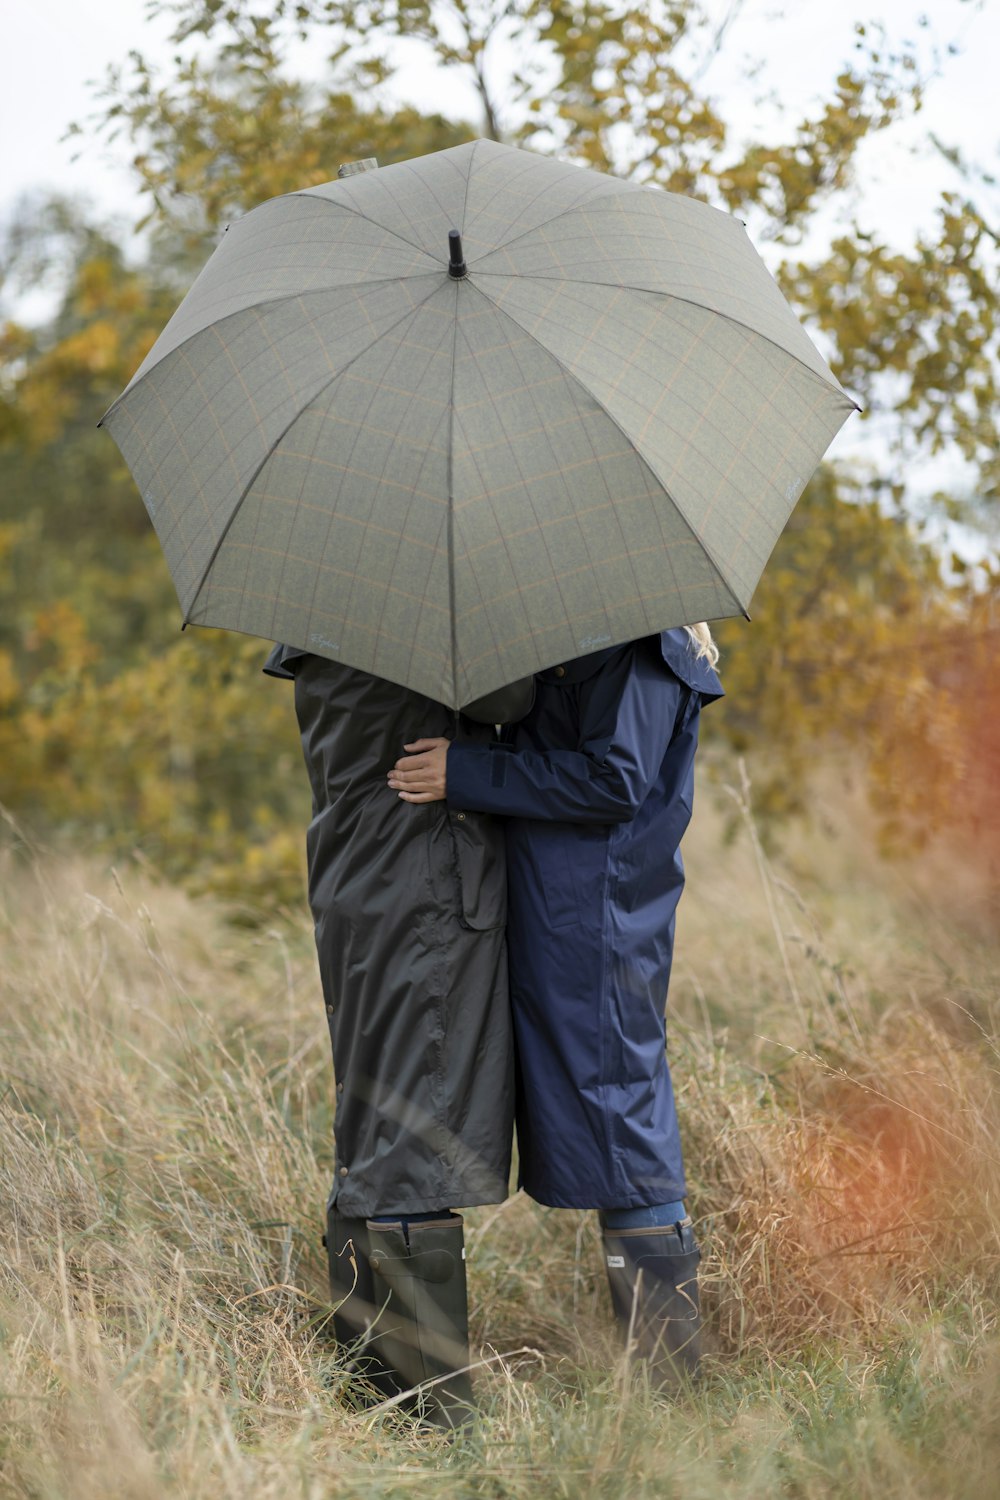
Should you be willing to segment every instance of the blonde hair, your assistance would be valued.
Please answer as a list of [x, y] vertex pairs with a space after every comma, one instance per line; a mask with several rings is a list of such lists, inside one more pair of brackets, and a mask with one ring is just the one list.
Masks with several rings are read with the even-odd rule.
[[696, 659], [706, 659], [711, 667], [715, 667], [719, 659], [719, 651], [708, 626], [704, 621], [697, 624], [685, 626], [693, 647]]

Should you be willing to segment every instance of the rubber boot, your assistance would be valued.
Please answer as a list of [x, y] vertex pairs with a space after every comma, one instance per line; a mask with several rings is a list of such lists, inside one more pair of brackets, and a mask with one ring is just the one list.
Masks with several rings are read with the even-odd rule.
[[378, 1325], [378, 1354], [407, 1389], [437, 1381], [418, 1393], [418, 1406], [426, 1420], [437, 1426], [454, 1429], [471, 1422], [474, 1412], [469, 1365], [468, 1317], [462, 1217], [454, 1215], [436, 1220], [410, 1224], [406, 1235], [401, 1224], [367, 1221], [376, 1301], [385, 1306]]
[[347, 1369], [364, 1379], [382, 1400], [393, 1397], [406, 1388], [382, 1357], [380, 1346], [381, 1325], [387, 1293], [381, 1284], [377, 1290], [370, 1262], [370, 1247], [366, 1220], [345, 1218], [328, 1205], [324, 1241], [327, 1250], [334, 1336], [345, 1355]]
[[651, 1382], [662, 1390], [672, 1390], [693, 1380], [699, 1367], [700, 1317], [697, 1275], [700, 1253], [694, 1238], [690, 1218], [666, 1227], [603, 1231], [606, 1266], [616, 1321], [632, 1353], [646, 1362]]

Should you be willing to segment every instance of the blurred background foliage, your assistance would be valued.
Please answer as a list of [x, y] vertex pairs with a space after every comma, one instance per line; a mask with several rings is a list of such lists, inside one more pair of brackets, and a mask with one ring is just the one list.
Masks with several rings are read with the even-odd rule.
[[[130, 158], [142, 207], [143, 250], [74, 201], [29, 199], [9, 218], [0, 252], [0, 292], [9, 307], [32, 288], [58, 292], [54, 312], [29, 326], [9, 317], [0, 330], [0, 802], [49, 833], [119, 857], [133, 851], [158, 871], [242, 900], [248, 912], [301, 898], [301, 844], [309, 807], [288, 690], [261, 677], [262, 643], [218, 632], [179, 634], [179, 612], [157, 542], [117, 449], [94, 425], [143, 357], [230, 219], [270, 196], [333, 178], [340, 162], [374, 155], [384, 164], [486, 134], [696, 196], [744, 216], [797, 310], [878, 429], [883, 457], [874, 473], [849, 464], [821, 468], [795, 512], [754, 599], [754, 620], [719, 623], [727, 700], [705, 720], [716, 765], [739, 751], [751, 764], [757, 813], [770, 823], [809, 811], [812, 768], [839, 757], [866, 777], [887, 853], [907, 852], [942, 832], [981, 862], [996, 901], [1000, 788], [996, 511], [1000, 481], [997, 374], [1000, 339], [1000, 205], [990, 176], [949, 153], [954, 189], [942, 193], [935, 228], [902, 250], [841, 207], [836, 237], [809, 235], [821, 212], [847, 198], [861, 143], [919, 110], [925, 81], [913, 44], [890, 46], [878, 28], [858, 23], [854, 56], [832, 80], [828, 100], [779, 140], [740, 145], [703, 80], [727, 32], [695, 2], [634, 9], [604, 0], [456, 0], [446, 9], [418, 0], [153, 0], [152, 13], [170, 15], [179, 49], [172, 72], [158, 73], [138, 53], [108, 75], [94, 132]], [[421, 44], [435, 66], [473, 82], [482, 116], [468, 122], [386, 105], [402, 38]], [[297, 78], [293, 58], [304, 40], [327, 59], [323, 84]], [[952, 455], [955, 486], [929, 496], [926, 464]]]

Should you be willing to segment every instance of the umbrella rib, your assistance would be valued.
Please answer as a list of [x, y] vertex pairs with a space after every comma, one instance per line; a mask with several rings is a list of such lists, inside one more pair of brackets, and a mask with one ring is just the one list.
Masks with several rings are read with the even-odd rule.
[[[503, 313], [507, 316], [575, 382], [585, 391], [618, 430], [631, 448], [635, 448], [633, 440], [618, 420], [577, 372], [571, 369], [555, 352], [550, 349], [517, 317], [487, 294], [481, 287], [477, 289]], [[701, 549], [728, 597], [733, 600], [741, 614], [746, 615], [746, 606], [737, 596], [726, 579], [721, 567], [708, 546], [697, 533], [672, 494], [664, 487], [664, 493], [674, 507], [676, 513], [692, 538]], [[650, 465], [645, 465], [655, 474]]]
[[291, 292], [253, 302], [209, 322], [194, 330], [146, 370], [137, 382], [134, 375], [128, 385], [104, 413], [96, 425], [101, 428], [121, 404], [156, 369], [167, 359], [183, 350], [191, 341], [208, 330], [221, 328], [229, 321], [246, 313], [311, 296], [351, 290], [395, 282], [413, 280], [432, 275], [438, 277], [439, 271], [417, 272], [411, 277], [397, 275], [388, 277], [372, 278], [356, 282]]
[[462, 206], [460, 227], [464, 235], [465, 231], [472, 172], [477, 149], [481, 143], [478, 139], [474, 144], [469, 156], [469, 164], [466, 178], [465, 193]]
[[[592, 191], [581, 197], [575, 202], [557, 210], [549, 217], [529, 227], [510, 239], [493, 245], [485, 252], [483, 258], [501, 250], [506, 250], [512, 245], [559, 219], [567, 217], [594, 202], [613, 196], [615, 189], [641, 191], [640, 185], [628, 183], [620, 179], [612, 179], [615, 183], [615, 188], [610, 190], [605, 194], [598, 194]], [[545, 189], [542, 189], [536, 197], [544, 196]], [[473, 263], [470, 259], [470, 270]]]
[[[451, 660], [451, 694], [454, 704], [458, 704], [458, 649], [456, 612], [454, 459], [455, 395], [457, 363], [457, 347], [461, 304], [458, 298], [458, 283], [453, 283], [456, 302], [453, 337], [447, 469], [447, 546]], [[473, 163], [477, 142], [470, 154], [460, 223], [464, 232]]]
[[294, 197], [301, 196], [324, 204], [333, 209], [352, 214], [387, 234], [391, 235], [410, 248], [418, 251], [436, 262], [436, 257], [424, 246], [402, 235], [399, 231], [381, 223], [377, 220], [353, 207], [308, 190], [302, 190], [285, 196]]
[[[452, 696], [454, 703], [458, 704], [458, 650], [456, 608], [454, 485], [454, 451], [455, 395], [457, 363], [457, 347], [460, 319], [459, 315], [458, 284], [453, 283], [456, 302], [453, 337], [447, 468], [447, 545], [450, 628]], [[470, 154], [460, 223], [464, 232], [473, 164], [478, 140]]]
[[[535, 275], [520, 273], [476, 270], [475, 277], [492, 276], [522, 282], [541, 281], [565, 285], [595, 286], [610, 290], [643, 293], [694, 307], [703, 312], [708, 312], [770, 344], [827, 387], [844, 395], [855, 411], [862, 411], [861, 407], [837, 382], [834, 387], [801, 358], [775, 339], [739, 318], [691, 298], [658, 289], [572, 277]], [[505, 306], [502, 310], [513, 316]]]
[[458, 704], [457, 672], [458, 664], [458, 652], [456, 606], [455, 551], [454, 458], [455, 394], [457, 362], [457, 346], [459, 326], [459, 287], [457, 281], [453, 286], [456, 304], [453, 339], [447, 470], [447, 542], [451, 659], [451, 686], [453, 703]]
[[381, 331], [361, 350], [349, 360], [315, 391], [309, 399], [296, 413], [272, 442], [244, 485], [222, 530], [199, 580], [189, 605], [185, 607], [183, 629], [190, 623], [190, 616], [213, 565], [244, 501], [263, 468], [285, 436], [308, 408], [336, 381], [340, 378], [380, 340], [415, 314], [440, 289], [436, 286], [419, 302], [410, 308], [389, 327]]

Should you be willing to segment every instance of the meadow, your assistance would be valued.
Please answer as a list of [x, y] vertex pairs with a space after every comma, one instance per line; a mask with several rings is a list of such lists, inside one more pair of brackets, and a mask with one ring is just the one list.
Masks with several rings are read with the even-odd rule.
[[0, 1495], [25, 1500], [284, 1500], [288, 1497], [789, 1497], [991, 1497], [1000, 1469], [1000, 1352], [996, 1299], [1000, 1253], [996, 930], [978, 880], [940, 850], [891, 867], [874, 859], [852, 792], [834, 778], [816, 792], [812, 825], [766, 855], [736, 775], [730, 792], [703, 793], [686, 849], [688, 869], [671, 1000], [670, 1043], [691, 1176], [690, 1204], [702, 1243], [708, 1354], [700, 1388], [668, 1403], [627, 1370], [612, 1337], [594, 1216], [543, 1209], [520, 1194], [466, 1216], [480, 1428], [456, 1443], [417, 1430], [395, 1410], [366, 1408], [329, 1338], [320, 1216], [331, 1164], [331, 1084], [327, 1041], [304, 902], [249, 925], [221, 902], [186, 895], [135, 863], [113, 867], [38, 844], [10, 820], [5, 826], [0, 877], [0, 1112]]
[[[815, 34], [816, 89], [782, 67], [782, 7], [698, 0], [639, 8], [585, 0], [567, 9], [518, 1], [370, 7], [316, 0], [139, 0], [146, 39], [94, 83], [94, 113], [74, 127], [73, 197], [38, 186], [0, 222], [0, 1500], [550, 1500], [994, 1500], [1000, 1493], [1000, 1096], [997, 1089], [1000, 953], [1000, 581], [995, 513], [1000, 489], [1000, 236], [990, 143], [970, 147], [961, 71], [943, 134], [910, 128], [969, 50], [990, 57], [984, 4], [942, 0], [887, 28], [862, 6], [843, 12], [843, 48]], [[307, 791], [287, 688], [261, 678], [262, 641], [215, 632], [179, 634], [181, 616], [161, 549], [126, 465], [98, 421], [131, 378], [228, 225], [269, 198], [332, 180], [341, 162], [376, 157], [383, 167], [487, 135], [710, 203], [741, 220], [842, 383], [872, 417], [848, 459], [816, 470], [773, 553], [746, 621], [716, 621], [727, 695], [708, 721], [669, 1008], [669, 1042], [700, 1242], [707, 1351], [700, 1387], [669, 1403], [644, 1388], [615, 1345], [594, 1216], [545, 1210], [519, 1194], [465, 1218], [480, 1426], [453, 1444], [365, 1401], [331, 1343], [321, 1216], [332, 1166], [333, 1079], [300, 867]], [[143, 236], [85, 197], [104, 152], [130, 174]], [[392, 85], [405, 40], [434, 72], [434, 113], [423, 113]], [[921, 220], [901, 224], [879, 182], [880, 158], [926, 203]], [[754, 756], [751, 806], [738, 755]], [[451, 118], [454, 82], [470, 102]]]

